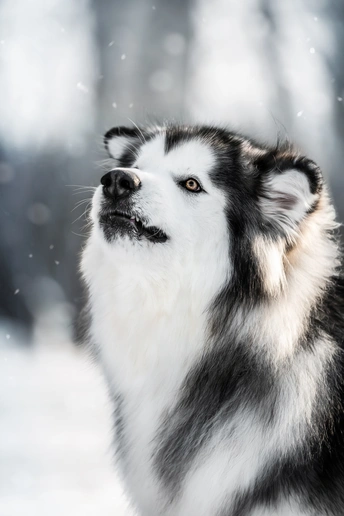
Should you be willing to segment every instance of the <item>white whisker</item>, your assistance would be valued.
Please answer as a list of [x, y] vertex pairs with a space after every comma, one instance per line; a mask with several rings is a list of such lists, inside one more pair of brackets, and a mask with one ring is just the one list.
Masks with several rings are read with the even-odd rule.
[[142, 137], [143, 138], [139, 138], [142, 144], [145, 144], [146, 142], [146, 141], [145, 137], [142, 131], [139, 127], [133, 120], [128, 117], [128, 119], [136, 128], [139, 132]]

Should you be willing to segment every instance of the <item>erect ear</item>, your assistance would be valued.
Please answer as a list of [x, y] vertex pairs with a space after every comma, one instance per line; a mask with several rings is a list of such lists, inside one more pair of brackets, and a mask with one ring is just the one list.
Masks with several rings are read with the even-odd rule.
[[104, 139], [104, 144], [107, 151], [110, 157], [116, 160], [120, 160], [126, 152], [131, 152], [133, 155], [138, 146], [144, 141], [145, 137], [144, 130], [136, 127], [130, 128], [121, 126], [119, 127], [115, 127], [111, 129], [105, 134]]
[[288, 152], [281, 152], [268, 154], [259, 158], [256, 164], [260, 173], [259, 200], [263, 217], [267, 221], [286, 236], [293, 237], [301, 221], [316, 209], [322, 191], [323, 183], [321, 171], [313, 161]]

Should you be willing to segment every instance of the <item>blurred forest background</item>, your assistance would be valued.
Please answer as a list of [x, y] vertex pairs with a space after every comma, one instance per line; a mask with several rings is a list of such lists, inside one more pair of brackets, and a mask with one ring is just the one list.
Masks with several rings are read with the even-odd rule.
[[[101, 176], [100, 160], [106, 157], [102, 148], [102, 134], [112, 126], [168, 120], [223, 124], [261, 140], [274, 142], [278, 136], [287, 136], [320, 165], [329, 182], [340, 220], [344, 221], [344, 145], [344, 1], [337, 0], [0, 0], [0, 202], [1, 224], [0, 253], [0, 389], [9, 396], [0, 399], [5, 424], [0, 432], [0, 454], [7, 456], [6, 469], [0, 470], [0, 514], [6, 516], [34, 514], [55, 514], [50, 501], [66, 498], [65, 514], [121, 514], [99, 507], [101, 498], [104, 508], [108, 500], [104, 494], [104, 478], [111, 478], [107, 465], [98, 476], [102, 481], [88, 512], [83, 504], [94, 478], [95, 453], [103, 437], [102, 429], [94, 427], [94, 416], [106, 402], [103, 386], [90, 392], [90, 380], [70, 345], [72, 320], [83, 301], [77, 269], [78, 255], [85, 238], [85, 209], [91, 193], [77, 188], [97, 185]], [[92, 471], [81, 486], [74, 506], [65, 493], [72, 495], [71, 476], [81, 478], [81, 470]], [[70, 463], [53, 461], [41, 463], [54, 446], [56, 456], [67, 447]], [[79, 426], [85, 441], [79, 456], [71, 459]], [[29, 427], [41, 430], [40, 436], [27, 440]], [[23, 513], [20, 503], [8, 493], [22, 493]], [[44, 348], [56, 344], [53, 355], [46, 357]], [[57, 431], [55, 422], [64, 418], [67, 422]], [[86, 450], [93, 466], [82, 463]], [[35, 504], [37, 492], [40, 496], [40, 511]], [[107, 487], [113, 498], [112, 478]], [[64, 430], [72, 425], [76, 433]], [[53, 405], [57, 411], [48, 414]]]
[[0, 92], [2, 100], [0, 121], [1, 247], [1, 313], [5, 318], [29, 327], [41, 312], [58, 303], [67, 320], [79, 304], [80, 291], [77, 271], [77, 256], [83, 241], [85, 203], [77, 207], [76, 202], [91, 196], [71, 185], [97, 185], [102, 174], [97, 163], [105, 156], [102, 149], [102, 134], [113, 125], [169, 120], [225, 124], [262, 140], [275, 141], [278, 134], [292, 139], [321, 166], [330, 182], [339, 215], [343, 221], [344, 174], [342, 170], [344, 126], [344, 69], [343, 65], [344, 37], [344, 3], [340, 0], [291, 0], [287, 2], [270, 0], [157, 0], [153, 5], [151, 0], [2, 0], [0, 4], [1, 36], [0, 42], [1, 70]]

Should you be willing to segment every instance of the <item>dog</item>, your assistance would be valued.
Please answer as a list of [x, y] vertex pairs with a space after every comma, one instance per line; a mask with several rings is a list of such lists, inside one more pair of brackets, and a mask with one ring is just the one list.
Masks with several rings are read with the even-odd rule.
[[92, 228], [81, 258], [81, 271], [87, 288], [90, 324], [87, 336], [99, 357], [113, 402], [118, 465], [130, 499], [141, 516], [344, 516], [344, 432], [343, 403], [344, 287], [342, 257], [335, 215], [321, 171], [314, 162], [298, 153], [288, 142], [269, 147], [223, 128], [205, 126], [168, 125], [161, 127], [115, 127], [106, 133], [104, 141], [109, 156], [108, 167], [93, 197], [90, 215]]

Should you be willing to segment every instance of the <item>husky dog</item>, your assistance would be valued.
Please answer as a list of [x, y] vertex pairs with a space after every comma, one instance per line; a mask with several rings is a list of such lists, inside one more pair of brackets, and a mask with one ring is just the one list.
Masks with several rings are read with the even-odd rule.
[[336, 232], [335, 214], [317, 164], [286, 145], [268, 147], [224, 129], [201, 126], [168, 126], [151, 129], [117, 127], [105, 134], [105, 145], [110, 157], [108, 169], [94, 195], [91, 213], [92, 230], [82, 256], [82, 273], [88, 289], [90, 317], [89, 338], [97, 350], [114, 403], [118, 463], [130, 498], [141, 516], [344, 516], [344, 422], [343, 401], [344, 287], [342, 263]]

